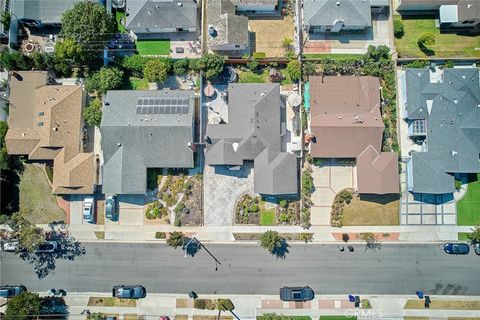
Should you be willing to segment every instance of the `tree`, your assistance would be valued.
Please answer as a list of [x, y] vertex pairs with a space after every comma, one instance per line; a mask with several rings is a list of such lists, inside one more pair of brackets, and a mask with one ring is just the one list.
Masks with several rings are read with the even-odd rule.
[[181, 60], [176, 60], [173, 64], [173, 71], [175, 75], [182, 75], [186, 74], [188, 70], [189, 64], [188, 60], [184, 59], [179, 59]]
[[287, 68], [286, 68], [288, 75], [289, 73], [290, 79], [294, 82], [295, 82], [299, 80], [301, 76], [301, 69], [300, 62], [297, 60], [292, 60], [287, 64]]
[[52, 55], [47, 53], [36, 51], [31, 56], [33, 63], [33, 67], [37, 70], [49, 70], [53, 65], [53, 60]]
[[8, 154], [5, 144], [5, 136], [8, 130], [8, 125], [6, 121], [0, 121], [0, 170], [9, 170], [10, 168], [10, 157]]
[[283, 243], [285, 240], [277, 231], [269, 230], [262, 234], [260, 242], [261, 247], [262, 247], [266, 249], [271, 253], [275, 253], [276, 250], [282, 247]]
[[168, 245], [176, 249], [178, 247], [183, 245], [185, 237], [183, 233], [181, 232], [173, 231], [175, 232], [170, 233], [170, 237], [168, 238], [166, 242], [167, 244]]
[[151, 58], [145, 57], [137, 54], [135, 55], [124, 57], [121, 61], [121, 63], [122, 67], [132, 73], [133, 76], [140, 78], [143, 76], [143, 71], [148, 61], [152, 60]]
[[88, 60], [92, 58], [92, 55], [86, 50], [85, 46], [79, 43], [75, 40], [71, 38], [67, 38], [62, 42], [58, 42], [55, 47], [54, 57], [56, 61], [61, 61], [68, 60], [76, 64], [84, 64], [88, 62]]
[[3, 11], [0, 17], [0, 23], [4, 26], [4, 30], [9, 30], [11, 21], [11, 14], [7, 11]]
[[90, 76], [86, 79], [85, 87], [86, 91], [90, 93], [97, 92], [101, 94], [105, 94], [109, 90], [115, 89], [121, 86], [123, 79], [123, 72], [117, 68], [113, 67], [102, 67], [100, 71]]
[[472, 233], [469, 234], [468, 237], [471, 241], [473, 243], [480, 242], [480, 225], [473, 228], [472, 229]]
[[40, 315], [42, 308], [42, 300], [37, 293], [29, 292], [22, 292], [22, 293], [12, 298], [8, 301], [6, 310], [5, 315], [6, 320], [24, 320], [32, 319], [32, 316], [36, 316]]
[[218, 299], [216, 308], [220, 311], [231, 311], [235, 309], [233, 302], [229, 299]]
[[222, 56], [215, 54], [206, 54], [201, 57], [198, 62], [199, 66], [200, 69], [205, 73], [205, 77], [208, 79], [212, 79], [216, 77], [223, 71], [224, 65], [224, 59]]
[[404, 26], [402, 21], [400, 20], [394, 20], [394, 34], [396, 38], [401, 38], [404, 34]]
[[316, 72], [316, 67], [315, 63], [314, 63], [310, 61], [307, 61], [302, 64], [303, 70], [303, 74], [308, 76], [315, 75], [317, 71]]
[[82, 1], [75, 4], [73, 8], [64, 12], [61, 19], [62, 25], [61, 35], [65, 38], [75, 39], [74, 40], [88, 48], [104, 49], [105, 44], [116, 30], [116, 23], [112, 15], [106, 12], [105, 7], [97, 3], [86, 1]]
[[10, 71], [15, 70], [29, 70], [33, 67], [33, 62], [31, 58], [19, 52], [13, 52], [11, 53], [5, 50], [0, 53], [0, 66]]
[[163, 83], [167, 78], [170, 72], [171, 67], [169, 61], [164, 59], [156, 59], [150, 61], [146, 63], [143, 73], [145, 78], [148, 82], [156, 82]]
[[91, 320], [104, 320], [105, 318], [105, 316], [101, 313], [98, 312], [90, 314], [88, 318]]
[[45, 237], [43, 229], [37, 227], [23, 217], [31, 214], [28, 212], [16, 212], [12, 216], [10, 227], [14, 230], [13, 236], [18, 239], [20, 246], [28, 252], [32, 252], [36, 250], [39, 245], [45, 241]]
[[432, 46], [436, 43], [434, 34], [430, 32], [424, 32], [417, 41], [417, 44], [422, 52], [423, 52], [427, 55], [432, 55], [436, 52], [430, 48]]
[[381, 247], [381, 245], [378, 241], [373, 233], [367, 232], [369, 233], [362, 233], [360, 234], [360, 238], [366, 242], [366, 244], [365, 251], [369, 249], [373, 250], [382, 248]]
[[91, 126], [99, 126], [101, 122], [102, 116], [102, 101], [98, 98], [94, 98], [90, 103], [84, 110], [83, 115], [87, 124]]

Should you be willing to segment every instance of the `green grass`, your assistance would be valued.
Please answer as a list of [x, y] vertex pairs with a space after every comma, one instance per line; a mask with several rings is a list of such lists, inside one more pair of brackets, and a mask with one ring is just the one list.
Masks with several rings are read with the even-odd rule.
[[140, 40], [136, 42], [136, 48], [140, 55], [170, 55], [170, 40]]
[[[310, 320], [313, 319], [309, 316], [287, 316], [289, 320]], [[262, 316], [257, 316], [256, 319], [258, 320], [262, 320], [265, 318]], [[278, 315], [278, 317], [283, 317], [283, 315]], [[352, 320], [354, 318], [348, 318]]]
[[355, 316], [320, 316], [320, 320], [355, 320], [358, 318]]
[[271, 226], [275, 225], [275, 211], [274, 209], [270, 209], [270, 210], [261, 211], [260, 214], [260, 225], [263, 226]]
[[269, 82], [268, 80], [269, 72], [267, 68], [261, 73], [255, 73], [249, 70], [250, 71], [238, 71], [239, 83], [265, 83]]
[[24, 217], [29, 221], [36, 224], [45, 224], [57, 221], [66, 221], [66, 216], [64, 211], [57, 205], [56, 197], [52, 194], [52, 190], [43, 169], [34, 165], [29, 164], [25, 164], [24, 169], [21, 175], [19, 187], [20, 199], [19, 205], [22, 213], [23, 212], [29, 213]]
[[303, 54], [303, 57], [307, 59], [326, 59], [355, 60], [362, 59], [364, 55], [360, 54], [323, 54], [320, 53], [316, 54]]
[[468, 236], [472, 233], [466, 232], [459, 232], [458, 235], [458, 240], [463, 241], [468, 241], [470, 240]]
[[468, 188], [467, 192], [461, 200], [457, 204], [457, 225], [464, 226], [475, 226], [480, 224], [480, 210], [479, 212], [480, 204], [480, 173], [476, 180], [468, 183]]
[[125, 78], [121, 88], [125, 90], [148, 90], [149, 88], [149, 84], [147, 80], [133, 77], [129, 77], [131, 78]]
[[436, 39], [436, 44], [431, 47], [434, 52], [434, 57], [443, 57], [447, 58], [454, 57], [480, 57], [480, 50], [474, 50], [480, 47], [480, 36], [465, 36], [453, 34], [440, 34], [440, 30], [435, 25], [435, 21], [433, 16], [427, 16], [403, 17], [396, 15], [393, 19], [402, 21], [404, 25], [404, 36], [399, 39], [395, 38], [395, 45], [400, 57], [424, 58], [428, 56], [420, 50], [416, 42], [424, 32], [430, 32], [434, 34]]
[[126, 18], [126, 14], [123, 12], [121, 12], [117, 11], [115, 15], [116, 20], [117, 24], [117, 28], [118, 32], [123, 33], [127, 33], [127, 31], [124, 25], [122, 24], [124, 23]]

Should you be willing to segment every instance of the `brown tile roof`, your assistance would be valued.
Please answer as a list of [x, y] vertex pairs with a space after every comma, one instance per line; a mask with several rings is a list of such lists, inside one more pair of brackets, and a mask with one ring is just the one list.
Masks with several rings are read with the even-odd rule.
[[310, 129], [315, 137], [311, 144], [310, 155], [315, 158], [357, 158], [357, 180], [359, 193], [369, 193], [378, 194], [395, 193], [399, 191], [397, 157], [395, 153], [380, 153], [382, 145], [384, 126], [380, 110], [380, 86], [379, 79], [374, 77], [363, 77], [344, 76], [340, 77], [310, 77], [310, 108], [311, 116]]
[[383, 152], [379, 153], [371, 146], [369, 146], [358, 156], [356, 161], [357, 165], [357, 184], [358, 192], [364, 194], [380, 194], [399, 193], [398, 161], [398, 155], [393, 152]]
[[374, 77], [353, 77], [348, 76], [338, 77], [310, 77], [310, 105], [311, 119], [310, 128], [316, 137], [311, 146], [311, 157], [320, 157], [355, 158], [370, 145], [380, 151], [383, 134], [384, 126], [380, 112], [380, 88], [379, 79]]
[[[55, 193], [84, 193], [89, 193], [93, 192], [94, 170], [94, 162], [85, 160], [92, 158], [93, 154], [82, 153], [82, 109], [85, 103], [85, 93], [80, 86], [47, 85], [47, 72], [11, 72], [11, 83], [9, 129], [5, 138], [8, 153], [18, 155], [28, 155], [29, 160], [54, 160], [54, 186]], [[92, 166], [88, 169], [83, 166], [87, 164]]]

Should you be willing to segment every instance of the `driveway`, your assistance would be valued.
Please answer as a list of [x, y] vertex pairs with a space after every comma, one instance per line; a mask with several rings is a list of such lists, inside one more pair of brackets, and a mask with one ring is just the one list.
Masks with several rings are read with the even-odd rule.
[[118, 222], [112, 221], [107, 219], [107, 224], [132, 225], [143, 225], [144, 206], [145, 200], [145, 195], [118, 195], [119, 207], [119, 217]]
[[312, 195], [312, 200], [314, 204], [311, 210], [311, 221], [312, 225], [330, 225], [330, 218], [331, 208], [335, 195], [340, 191], [346, 188], [355, 188], [356, 186], [355, 171], [354, 162], [338, 161], [334, 159], [325, 159], [321, 165], [312, 165], [313, 172], [312, 174], [315, 190]]
[[239, 171], [231, 171], [224, 167], [220, 166], [216, 168], [206, 165], [204, 172], [204, 224], [207, 226], [229, 226], [233, 225], [234, 219], [233, 219], [236, 200], [243, 194], [247, 193], [254, 194], [253, 166], [249, 164], [244, 164]]

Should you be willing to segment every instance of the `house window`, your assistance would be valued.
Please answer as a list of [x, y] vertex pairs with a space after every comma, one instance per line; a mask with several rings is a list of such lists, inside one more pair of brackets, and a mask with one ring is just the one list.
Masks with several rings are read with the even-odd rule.
[[426, 124], [425, 120], [421, 119], [420, 120], [416, 120], [412, 123], [413, 127], [413, 133], [414, 135], [419, 134], [425, 134], [426, 132]]
[[463, 24], [470, 24], [475, 23], [475, 20], [466, 20], [461, 23]]

